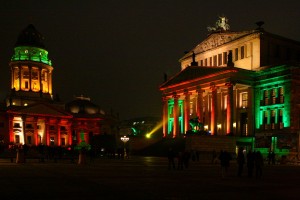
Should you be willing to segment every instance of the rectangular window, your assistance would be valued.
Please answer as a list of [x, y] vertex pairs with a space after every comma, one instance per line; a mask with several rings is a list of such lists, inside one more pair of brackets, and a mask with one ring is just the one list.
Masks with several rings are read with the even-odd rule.
[[268, 111], [264, 111], [264, 116], [263, 120], [264, 128], [266, 131], [268, 128]]
[[283, 87], [280, 87], [279, 90], [279, 101], [280, 103], [284, 103], [284, 91]]
[[209, 60], [209, 66], [213, 66], [212, 61], [212, 57], [210, 57]]
[[264, 90], [264, 105], [269, 105], [269, 94], [268, 90]]
[[235, 51], [235, 55], [234, 58], [236, 62], [238, 59], [238, 48], [236, 48]]
[[275, 124], [276, 112], [277, 111], [273, 110], [271, 112], [271, 120], [270, 118], [271, 124], [271, 129], [274, 130], [275, 128]]
[[218, 66], [221, 66], [222, 64], [222, 54], [218, 54]]
[[32, 144], [32, 140], [31, 136], [27, 136], [27, 144], [31, 145]]
[[245, 47], [243, 45], [241, 48], [241, 59], [244, 59], [245, 55]]
[[227, 64], [227, 58], [228, 60], [227, 56], [228, 58], [227, 52], [223, 52], [223, 64]]
[[241, 95], [242, 105], [241, 103], [242, 108], [247, 108], [248, 106], [248, 93], [246, 92], [242, 93]]
[[61, 145], [63, 146], [67, 145], [65, 143], [65, 138], [61, 138]]
[[203, 60], [200, 61], [200, 66], [203, 66]]
[[207, 66], [208, 66], [208, 62], [206, 57], [204, 65]]
[[272, 104], [276, 104], [276, 89], [275, 88], [271, 90], [271, 96]]
[[283, 111], [281, 108], [279, 111], [278, 117], [279, 129], [283, 129]]
[[25, 81], [25, 89], [29, 89], [29, 85], [28, 81]]

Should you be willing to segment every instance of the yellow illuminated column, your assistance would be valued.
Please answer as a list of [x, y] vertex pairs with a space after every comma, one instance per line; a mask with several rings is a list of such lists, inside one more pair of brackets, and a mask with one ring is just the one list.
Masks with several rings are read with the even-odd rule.
[[19, 70], [19, 90], [23, 89], [22, 88], [22, 78], [23, 80], [22, 75], [22, 67], [20, 66], [18, 66]]
[[212, 99], [211, 106], [211, 133], [212, 135], [216, 135], [217, 133], [217, 86], [216, 88], [215, 84], [211, 84]]
[[163, 97], [163, 137], [166, 137], [168, 133], [168, 99], [167, 97]]
[[188, 131], [189, 129], [190, 112], [190, 95], [188, 91], [185, 91], [185, 95], [184, 108], [184, 132]]
[[227, 87], [227, 116], [226, 114], [227, 118], [227, 134], [233, 134], [233, 84], [230, 82], [229, 82], [225, 84]]
[[57, 145], [60, 146], [61, 144], [61, 125], [57, 125]]
[[173, 109], [174, 124], [173, 135], [174, 138], [178, 135], [179, 131], [179, 116], [178, 101], [179, 96], [176, 95], [176, 93], [173, 97], [174, 99], [174, 109], [173, 107], [174, 111]]
[[42, 83], [42, 68], [39, 67], [39, 78], [38, 76], [39, 80], [39, 91], [42, 92], [43, 92]]
[[29, 66], [29, 91], [32, 91], [32, 87], [33, 89], [32, 84], [32, 66]]

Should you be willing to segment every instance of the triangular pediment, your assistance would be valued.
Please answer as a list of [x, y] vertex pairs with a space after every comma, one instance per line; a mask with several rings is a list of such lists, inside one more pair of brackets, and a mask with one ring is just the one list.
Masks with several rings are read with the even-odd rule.
[[232, 41], [250, 34], [254, 32], [252, 31], [245, 31], [241, 32], [228, 32], [214, 33], [210, 34], [208, 38], [203, 41], [196, 46], [193, 51], [196, 53], [200, 53], [208, 50], [213, 49], [227, 43], [232, 42]]
[[39, 104], [34, 104], [29, 106], [17, 108], [15, 108], [8, 110], [8, 113], [14, 113], [30, 115], [38, 115], [46, 116], [65, 117], [72, 117], [72, 115], [66, 112], [64, 109], [57, 106], [50, 105], [41, 103]]

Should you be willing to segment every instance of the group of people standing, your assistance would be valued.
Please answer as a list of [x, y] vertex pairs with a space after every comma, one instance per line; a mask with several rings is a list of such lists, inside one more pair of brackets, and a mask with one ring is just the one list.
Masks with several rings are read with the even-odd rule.
[[261, 178], [262, 174], [262, 170], [264, 165], [264, 162], [263, 157], [260, 151], [255, 151], [249, 150], [245, 157], [245, 155], [244, 151], [246, 151], [242, 148], [241, 147], [238, 151], [237, 157], [238, 171], [237, 175], [240, 177], [241, 177], [243, 173], [243, 169], [245, 164], [247, 165], [247, 173], [248, 177], [252, 177], [255, 170], [255, 175], [257, 179]]

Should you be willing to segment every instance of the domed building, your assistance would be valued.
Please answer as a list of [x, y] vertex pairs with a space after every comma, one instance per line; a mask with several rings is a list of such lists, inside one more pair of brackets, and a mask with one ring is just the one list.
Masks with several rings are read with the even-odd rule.
[[81, 96], [66, 104], [53, 97], [52, 77], [54, 68], [50, 59], [49, 60], [48, 52], [44, 44], [44, 38], [35, 28], [31, 23], [20, 34], [14, 47], [14, 52], [9, 64], [11, 72], [11, 78], [10, 91], [6, 99], [5, 103], [0, 110], [0, 141], [5, 144], [12, 144], [16, 145], [25, 144], [29, 146], [37, 146], [41, 144], [48, 146], [60, 146], [64, 147], [81, 143], [83, 140], [88, 144], [92, 136], [106, 134], [116, 134], [117, 129], [116, 126], [117, 118], [104, 112], [88, 98]]

